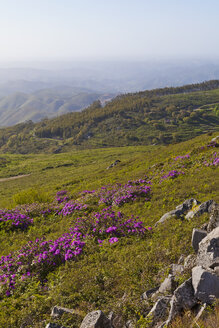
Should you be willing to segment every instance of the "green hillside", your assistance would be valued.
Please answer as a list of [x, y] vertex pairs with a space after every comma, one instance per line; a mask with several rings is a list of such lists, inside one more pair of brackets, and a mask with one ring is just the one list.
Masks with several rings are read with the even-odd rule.
[[[187, 199], [193, 197], [202, 202], [211, 199], [219, 202], [217, 169], [218, 161], [218, 145], [210, 141], [217, 133], [209, 133], [181, 143], [170, 145], [117, 147], [104, 149], [74, 150], [60, 154], [1, 154], [0, 159], [0, 205], [1, 209], [0, 234], [0, 254], [2, 255], [0, 267], [0, 327], [12, 328], [17, 327], [44, 328], [49, 321], [71, 328], [79, 327], [83, 318], [89, 311], [100, 309], [109, 314], [112, 310], [118, 319], [116, 328], [120, 328], [130, 319], [136, 319], [136, 328], [149, 327], [145, 315], [147, 309], [141, 299], [142, 292], [158, 285], [168, 274], [171, 263], [177, 263], [181, 255], [186, 256], [194, 252], [191, 247], [191, 232], [194, 227], [199, 227], [209, 219], [207, 214], [189, 220], [171, 219], [162, 225], [155, 227], [155, 224], [163, 214], [173, 209]], [[50, 318], [51, 309], [55, 304], [74, 310], [72, 315], [65, 314], [60, 318]], [[214, 328], [219, 323], [213, 311], [199, 321], [200, 327]], [[186, 323], [178, 320], [171, 327], [189, 327], [192, 319], [186, 314]], [[179, 284], [188, 278], [188, 271], [178, 280]], [[216, 99], [218, 91], [209, 92], [209, 97]], [[163, 101], [169, 101], [172, 96], [164, 96]], [[108, 167], [117, 160], [119, 161], [116, 166]]]
[[219, 81], [210, 81], [205, 83], [191, 85], [175, 88], [166, 88], [118, 96], [103, 107], [99, 101], [94, 102], [91, 106], [81, 112], [73, 113], [69, 113], [53, 119], [47, 119], [35, 124], [28, 122], [5, 129], [0, 129], [0, 152], [20, 153], [43, 152], [63, 152], [74, 149], [138, 145], [167, 144], [175, 143], [183, 141], [207, 132], [212, 132], [217, 130], [219, 125]]

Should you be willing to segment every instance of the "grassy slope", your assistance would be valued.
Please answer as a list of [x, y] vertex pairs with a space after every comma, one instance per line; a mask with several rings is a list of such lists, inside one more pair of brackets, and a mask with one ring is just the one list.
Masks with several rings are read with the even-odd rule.
[[[113, 310], [121, 316], [121, 320], [139, 316], [144, 310], [140, 301], [140, 296], [145, 290], [158, 284], [168, 273], [169, 265], [177, 261], [181, 254], [186, 255], [192, 252], [190, 244], [192, 228], [197, 227], [206, 220], [206, 216], [187, 222], [174, 219], [162, 226], [155, 229], [153, 234], [144, 239], [136, 237], [122, 239], [119, 243], [101, 248], [91, 241], [85, 252], [78, 261], [66, 263], [48, 276], [48, 281], [45, 287], [40, 286], [34, 279], [28, 284], [20, 286], [12, 297], [2, 299], [0, 305], [0, 327], [19, 327], [26, 319], [27, 327], [45, 327], [45, 322], [51, 321], [50, 316], [50, 308], [56, 304], [75, 309], [77, 313], [70, 317], [63, 317], [61, 321], [55, 320], [67, 326], [77, 327], [85, 314], [93, 309], [100, 308], [106, 312]], [[170, 210], [187, 198], [194, 197], [201, 201], [212, 199], [219, 201], [217, 176], [215, 168], [202, 165], [204, 158], [208, 159], [216, 149], [208, 148], [201, 150], [200, 146], [206, 145], [214, 135], [210, 136], [205, 135], [180, 144], [167, 146], [145, 146], [83, 151], [75, 151], [70, 153], [54, 155], [2, 155], [1, 177], [30, 173], [31, 175], [22, 179], [4, 182], [0, 182], [0, 207], [13, 206], [12, 196], [20, 191], [20, 200], [26, 189], [26, 202], [31, 194], [28, 188], [41, 189], [39, 193], [46, 199], [53, 196], [56, 191], [67, 188], [75, 199], [78, 192], [85, 189], [95, 189], [105, 184], [118, 182], [124, 183], [131, 179], [143, 178], [145, 174], [150, 177], [154, 177], [152, 187], [152, 197], [150, 202], [140, 201], [123, 205], [119, 210], [128, 215], [134, 214], [139, 216], [147, 226], [152, 225], [166, 212]], [[75, 216], [62, 218], [50, 215], [47, 219], [40, 217], [35, 219], [33, 227], [29, 228], [27, 232], [0, 232], [0, 252], [5, 255], [19, 248], [28, 241], [45, 235], [46, 239], [53, 239], [68, 231], [68, 227], [73, 225]], [[171, 180], [166, 180], [160, 184], [159, 177], [170, 170], [176, 168], [176, 163], [172, 166], [174, 156], [187, 154], [191, 152], [191, 157], [184, 168], [185, 174]], [[119, 165], [109, 170], [105, 168], [117, 159], [122, 160]], [[97, 205], [91, 204], [92, 209], [97, 210]], [[3, 156], [8, 163], [4, 166]], [[143, 321], [143, 325], [138, 327], [147, 327]], [[19, 195], [13, 198], [19, 199]]]

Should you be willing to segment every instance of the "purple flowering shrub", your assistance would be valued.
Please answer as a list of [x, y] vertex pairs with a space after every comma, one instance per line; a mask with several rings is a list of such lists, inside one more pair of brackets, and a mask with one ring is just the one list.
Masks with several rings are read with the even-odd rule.
[[219, 154], [218, 152], [214, 152], [213, 155], [208, 159], [210, 160], [206, 160], [202, 163], [206, 166], [215, 166], [215, 167], [219, 166]]
[[98, 193], [99, 200], [99, 204], [103, 203], [107, 205], [112, 205], [121, 206], [126, 203], [135, 201], [140, 198], [145, 198], [145, 200], [150, 200], [151, 186], [150, 187], [151, 182], [141, 179], [134, 181], [128, 181], [128, 183], [124, 185], [122, 185], [118, 183], [117, 184], [113, 186], [109, 185], [110, 186], [102, 187], [101, 189]]
[[137, 236], [142, 237], [151, 230], [151, 227], [145, 228], [142, 221], [139, 221], [137, 217], [132, 216], [128, 219], [120, 212], [113, 212], [110, 206], [99, 212], [92, 213], [90, 216], [75, 219], [75, 225], [66, 233], [55, 240], [50, 240], [38, 239], [29, 242], [18, 251], [12, 253], [6, 256], [2, 256], [0, 260], [0, 280], [1, 290], [8, 296], [13, 293], [17, 283], [21, 282], [31, 277], [37, 277], [41, 282], [45, 279], [48, 273], [67, 261], [76, 259], [82, 252], [88, 241], [92, 239], [101, 247], [104, 243], [112, 244], [117, 243], [121, 237]]
[[0, 284], [5, 291], [6, 295], [10, 295], [18, 282], [26, 279], [32, 276], [37, 276], [42, 281], [50, 271], [66, 261], [75, 259], [79, 255], [80, 255], [85, 244], [80, 233], [78, 233], [70, 229], [70, 232], [64, 234], [59, 238], [54, 241], [50, 240], [46, 241], [42, 239], [38, 239], [29, 242], [18, 251], [10, 254], [7, 256], [2, 256], [0, 262]]
[[21, 213], [17, 210], [0, 210], [0, 229], [12, 230], [16, 229], [25, 230], [29, 225], [33, 223], [33, 219], [32, 219], [24, 214]]
[[173, 179], [179, 176], [180, 175], [184, 175], [185, 173], [186, 172], [176, 170], [172, 170], [170, 171], [166, 174], [162, 176], [161, 175], [160, 183], [167, 179]]

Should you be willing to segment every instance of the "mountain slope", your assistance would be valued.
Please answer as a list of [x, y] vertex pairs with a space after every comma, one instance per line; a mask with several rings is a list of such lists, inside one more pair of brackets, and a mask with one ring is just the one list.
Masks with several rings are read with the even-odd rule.
[[0, 99], [0, 126], [8, 126], [29, 120], [36, 122], [46, 117], [52, 117], [69, 112], [78, 111], [86, 107], [99, 98], [100, 94], [91, 92], [78, 88], [73, 88], [62, 86], [53, 88], [40, 90], [30, 94], [20, 93], [15, 93], [7, 96]]
[[[65, 114], [53, 119], [46, 119], [41, 122], [34, 124], [30, 122], [5, 129], [0, 130], [0, 148], [2, 152], [19, 152], [24, 153], [45, 151], [54, 152], [67, 151], [72, 148], [87, 148], [117, 146], [136, 145], [159, 144], [168, 144], [186, 140], [203, 133], [217, 130], [219, 125], [219, 81], [209, 81], [201, 84], [191, 85], [181, 87], [158, 89], [131, 94], [118, 96], [103, 107], [99, 101], [95, 102], [89, 107], [81, 112]], [[62, 108], [68, 109], [68, 104], [59, 106]], [[54, 104], [53, 99], [51, 99], [53, 106]]]

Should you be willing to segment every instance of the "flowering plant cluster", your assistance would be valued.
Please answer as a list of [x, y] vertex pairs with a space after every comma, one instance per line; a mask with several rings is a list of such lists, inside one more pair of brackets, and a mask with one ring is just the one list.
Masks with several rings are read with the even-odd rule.
[[179, 176], [180, 175], [186, 174], [182, 171], [174, 170], [172, 170], [170, 171], [166, 174], [161, 177], [160, 182], [161, 183], [163, 181], [167, 179], [173, 179]]
[[0, 228], [3, 224], [4, 227], [6, 227], [11, 230], [15, 229], [19, 229], [24, 230], [31, 224], [33, 223], [33, 219], [32, 219], [24, 214], [21, 213], [17, 210], [0, 210]]
[[27, 279], [29, 277], [36, 276], [42, 281], [50, 271], [67, 261], [74, 260], [80, 255], [88, 240], [94, 238], [99, 246], [102, 246], [105, 241], [111, 244], [118, 242], [120, 237], [124, 237], [134, 235], [143, 237], [146, 233], [150, 231], [152, 227], [145, 228], [142, 221], [138, 221], [138, 217], [126, 218], [121, 212], [117, 212], [112, 211], [111, 207], [107, 207], [100, 212], [93, 213], [88, 217], [79, 218], [75, 220], [75, 225], [71, 228], [69, 232], [64, 234], [56, 240], [51, 240], [47, 241], [42, 239], [38, 239], [29, 242], [19, 250], [6, 256], [2, 256], [0, 262], [0, 283], [3, 289], [8, 296], [12, 293], [15, 288], [17, 283]]
[[59, 204], [65, 202], [69, 200], [69, 197], [67, 195], [67, 191], [65, 190], [60, 190], [62, 191], [58, 191], [56, 194], [56, 200]]
[[174, 159], [175, 161], [180, 160], [182, 160], [190, 158], [190, 155], [188, 154], [184, 155], [180, 155], [175, 157]]
[[206, 166], [217, 166], [215, 167], [219, 166], [219, 154], [218, 152], [214, 152], [212, 156], [209, 161], [205, 161], [202, 163]]
[[86, 204], [82, 204], [76, 203], [72, 201], [73, 202], [69, 202], [65, 203], [64, 207], [62, 208], [60, 212], [58, 212], [59, 215], [68, 216], [66, 215], [71, 215], [73, 212], [78, 211], [84, 210], [87, 209], [87, 205]]
[[150, 187], [151, 182], [141, 179], [134, 181], [128, 181], [128, 183], [124, 185], [122, 185], [118, 183], [114, 186], [110, 186], [102, 187], [100, 191], [98, 193], [99, 200], [99, 204], [103, 203], [107, 205], [113, 205], [120, 206], [131, 201], [134, 201], [145, 196], [146, 200], [149, 200], [151, 191], [151, 185]]

